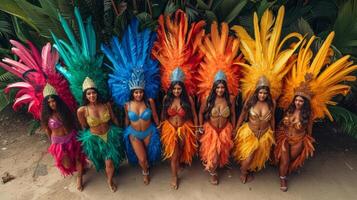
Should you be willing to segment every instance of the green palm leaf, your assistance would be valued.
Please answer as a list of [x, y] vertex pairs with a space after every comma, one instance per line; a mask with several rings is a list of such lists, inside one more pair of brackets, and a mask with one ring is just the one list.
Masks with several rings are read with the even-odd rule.
[[338, 106], [331, 106], [330, 105], [329, 110], [342, 132], [357, 138], [357, 115], [342, 107]]

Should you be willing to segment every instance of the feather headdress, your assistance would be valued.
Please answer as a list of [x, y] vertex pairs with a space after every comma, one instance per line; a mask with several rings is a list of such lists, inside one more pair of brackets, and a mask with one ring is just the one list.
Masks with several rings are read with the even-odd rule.
[[58, 61], [58, 53], [51, 48], [51, 44], [47, 43], [42, 49], [41, 54], [33, 44], [29, 41], [27, 42], [30, 48], [29, 49], [20, 43], [14, 40], [10, 40], [10, 43], [14, 46], [12, 49], [13, 54], [19, 57], [19, 61], [16, 61], [10, 58], [5, 58], [0, 62], [0, 66], [23, 80], [23, 82], [18, 82], [10, 84], [5, 88], [5, 92], [7, 92], [11, 89], [15, 88], [19, 89], [15, 97], [15, 101], [13, 105], [14, 110], [15, 110], [24, 105], [28, 104], [28, 111], [33, 115], [35, 119], [40, 119], [41, 111], [41, 103], [44, 98], [43, 93], [46, 84], [48, 83], [55, 88], [56, 92], [73, 112], [76, 108], [76, 103], [72, 95], [69, 90], [68, 84], [64, 77], [56, 71], [55, 66]]
[[60, 22], [67, 36], [70, 43], [66, 43], [63, 39], [58, 39], [52, 32], [52, 36], [55, 42], [54, 46], [58, 51], [61, 58], [65, 66], [57, 65], [57, 69], [63, 74], [70, 84], [70, 88], [77, 102], [81, 104], [82, 102], [82, 84], [86, 77], [91, 78], [95, 83], [100, 94], [105, 98], [107, 97], [108, 93], [107, 89], [106, 76], [102, 67], [103, 56], [97, 55], [96, 48], [96, 37], [90, 16], [88, 19], [85, 27], [78, 9], [77, 6], [74, 11], [79, 29], [80, 37], [80, 42], [77, 41], [71, 29], [65, 19], [59, 15]]
[[138, 31], [139, 26], [139, 22], [137, 19], [133, 19], [127, 28], [122, 40], [121, 42], [117, 37], [113, 37], [109, 45], [101, 44], [101, 49], [108, 58], [113, 64], [112, 72], [109, 76], [108, 84], [112, 92], [112, 96], [115, 102], [119, 105], [124, 105], [130, 98], [130, 91], [134, 89], [144, 89], [145, 93], [148, 98], [156, 98], [160, 87], [160, 80], [158, 62], [151, 59], [150, 52], [156, 35], [148, 29], [146, 29], [141, 32]]
[[[244, 100], [248, 99], [255, 91], [259, 81], [263, 80], [269, 84], [271, 93], [274, 100], [278, 98], [281, 93], [282, 85], [282, 80], [288, 71], [291, 69], [292, 63], [288, 62], [290, 58], [301, 43], [302, 37], [299, 33], [291, 33], [285, 37], [281, 42], [280, 39], [284, 14], [284, 7], [282, 6], [279, 10], [275, 21], [271, 10], [266, 10], [263, 15], [260, 22], [260, 28], [258, 22], [258, 17], [256, 13], [254, 13], [254, 35], [255, 39], [251, 38], [245, 29], [241, 26], [235, 26], [231, 29], [235, 31], [241, 42], [241, 50], [245, 58], [249, 64], [239, 63], [242, 68], [243, 79], [241, 79], [242, 85], [242, 92]], [[299, 41], [286, 50], [281, 50], [286, 41], [292, 38], [297, 38]]]
[[352, 61], [349, 61], [349, 56], [345, 56], [332, 63], [327, 66], [325, 61], [329, 59], [328, 53], [334, 36], [334, 32], [331, 32], [326, 39], [315, 56], [310, 49], [315, 37], [311, 37], [309, 41], [305, 41], [299, 51], [296, 62], [291, 71], [285, 79], [282, 97], [280, 99], [279, 105], [286, 109], [293, 100], [296, 94], [297, 95], [303, 96], [310, 100], [312, 111], [312, 119], [323, 118], [326, 114], [332, 122], [333, 119], [326, 105], [336, 105], [336, 103], [331, 100], [336, 95], [341, 94], [346, 95], [350, 88], [350, 86], [343, 84], [344, 81], [355, 81], [356, 77], [349, 74], [355, 70], [357, 70], [357, 65], [352, 65]]
[[211, 26], [211, 33], [205, 36], [203, 42], [199, 46], [200, 50], [204, 54], [204, 58], [198, 70], [198, 94], [201, 100], [208, 97], [214, 82], [217, 80], [226, 80], [228, 87], [230, 93], [235, 96], [238, 94], [239, 70], [239, 66], [234, 63], [242, 62], [241, 56], [237, 55], [239, 47], [239, 40], [229, 35], [229, 29], [227, 23], [221, 23], [221, 30], [219, 34], [219, 31], [217, 22], [213, 22]]
[[174, 16], [170, 15], [165, 16], [161, 15], [158, 20], [159, 26], [157, 33], [157, 38], [152, 51], [152, 55], [161, 63], [160, 68], [161, 82], [165, 91], [168, 89], [172, 81], [179, 81], [183, 82], [189, 95], [193, 95], [195, 92], [196, 86], [194, 82], [194, 75], [202, 58], [202, 54], [199, 53], [198, 45], [201, 41], [204, 35], [203, 27], [206, 23], [203, 21], [191, 23], [190, 28], [189, 28], [187, 15], [181, 10], [177, 10]]

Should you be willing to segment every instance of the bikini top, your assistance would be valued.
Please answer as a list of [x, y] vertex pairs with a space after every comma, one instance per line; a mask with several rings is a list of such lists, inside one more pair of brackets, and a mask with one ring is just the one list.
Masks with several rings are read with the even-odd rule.
[[253, 107], [251, 107], [249, 111], [250, 116], [253, 121], [270, 121], [270, 120], [272, 117], [272, 112], [270, 111], [264, 116], [260, 116], [259, 114], [254, 111]]
[[171, 117], [178, 115], [180, 117], [184, 117], [185, 115], [185, 111], [181, 106], [178, 110], [173, 108], [168, 108], [167, 110], [167, 114]]
[[293, 118], [291, 114], [286, 114], [288, 115], [283, 118], [283, 122], [285, 126], [292, 127], [298, 130], [303, 130], [304, 128], [304, 127], [300, 121], [301, 120], [297, 121], [293, 121]]
[[87, 110], [86, 115], [86, 119], [87, 123], [89, 126], [90, 127], [95, 127], [108, 122], [111, 118], [108, 107], [106, 105], [106, 109], [105, 110], [99, 118], [94, 117], [89, 115], [89, 111], [87, 105], [86, 108]]
[[48, 123], [48, 127], [51, 129], [57, 129], [63, 126], [63, 125], [62, 121], [59, 120], [55, 118], [50, 117], [52, 118], [49, 118]]
[[128, 114], [129, 120], [134, 122], [139, 120], [140, 119], [145, 120], [143, 121], [147, 121], [151, 119], [152, 112], [150, 108], [147, 107], [139, 116], [137, 113], [130, 110], [130, 102], [129, 105]]
[[217, 108], [212, 108], [211, 113], [211, 117], [215, 118], [219, 117], [228, 118], [230, 115], [230, 108], [227, 106], [222, 110], [220, 112], [219, 108], [215, 107]]

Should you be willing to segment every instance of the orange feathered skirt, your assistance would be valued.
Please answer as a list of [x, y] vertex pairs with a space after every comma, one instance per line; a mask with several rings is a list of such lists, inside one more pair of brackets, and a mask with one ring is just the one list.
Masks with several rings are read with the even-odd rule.
[[297, 144], [301, 142], [303, 143], [303, 147], [302, 151], [298, 157], [294, 160], [290, 162], [288, 172], [289, 174], [297, 169], [302, 166], [304, 162], [308, 157], [312, 157], [313, 155], [314, 149], [315, 151], [313, 144], [315, 142], [314, 138], [310, 135], [306, 134], [304, 135], [300, 135], [290, 136], [284, 128], [279, 128], [277, 132], [277, 142], [276, 146], [274, 150], [274, 155], [277, 162], [279, 162], [281, 157], [282, 153], [288, 151], [285, 147], [286, 142], [290, 145], [292, 146]]
[[238, 130], [236, 136], [234, 140], [234, 148], [233, 155], [234, 159], [238, 162], [245, 160], [254, 153], [253, 159], [248, 169], [248, 170], [253, 171], [258, 171], [265, 167], [265, 163], [269, 158], [270, 154], [270, 150], [274, 142], [274, 137], [273, 130], [269, 129], [259, 138], [257, 138], [249, 126], [248, 123], [244, 123]]
[[232, 133], [232, 128], [233, 130], [232, 124], [228, 122], [224, 128], [220, 130], [216, 130], [210, 123], [206, 122], [203, 127], [204, 129], [204, 133], [200, 139], [201, 146], [200, 147], [200, 156], [204, 166], [207, 171], [213, 168], [216, 163], [221, 167], [225, 166], [229, 162], [229, 158], [230, 152], [233, 146]]
[[161, 141], [163, 145], [163, 149], [164, 159], [168, 159], [171, 158], [177, 145], [182, 145], [182, 152], [180, 158], [181, 163], [191, 164], [193, 156], [195, 155], [198, 147], [196, 134], [195, 134], [192, 122], [186, 121], [181, 127], [175, 128], [169, 121], [165, 120], [161, 126]]

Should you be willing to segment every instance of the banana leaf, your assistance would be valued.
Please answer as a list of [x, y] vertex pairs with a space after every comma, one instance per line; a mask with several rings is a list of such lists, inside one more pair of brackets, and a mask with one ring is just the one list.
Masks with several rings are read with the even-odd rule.
[[357, 139], [357, 115], [354, 113], [340, 106], [329, 106], [329, 110], [338, 126], [342, 132], [352, 136], [353, 137]]

